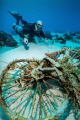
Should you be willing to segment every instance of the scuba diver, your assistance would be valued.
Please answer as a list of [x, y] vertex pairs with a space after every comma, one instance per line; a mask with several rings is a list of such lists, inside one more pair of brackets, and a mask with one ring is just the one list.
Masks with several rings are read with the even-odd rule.
[[[16, 19], [16, 23], [14, 23], [12, 27], [13, 27], [13, 28], [16, 32], [16, 33], [20, 34], [19, 35], [23, 40], [23, 42], [27, 44], [28, 43], [28, 39], [31, 38], [36, 37], [34, 36], [45, 38], [45, 35], [43, 31], [42, 32], [43, 25], [41, 20], [36, 21], [38, 22], [32, 23], [28, 23], [27, 21], [23, 20], [22, 16], [18, 13], [15, 11], [11, 11], [13, 12], [7, 11]], [[21, 20], [22, 26], [19, 26], [19, 23]]]

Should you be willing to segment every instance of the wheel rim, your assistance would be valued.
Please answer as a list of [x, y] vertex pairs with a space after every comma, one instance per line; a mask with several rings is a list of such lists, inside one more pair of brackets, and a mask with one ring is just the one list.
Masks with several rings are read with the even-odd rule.
[[[63, 112], [60, 114], [56, 116], [59, 112], [59, 110], [64, 104], [67, 99], [65, 94], [61, 89], [57, 81], [52, 79], [52, 78], [45, 79], [41, 80], [37, 82], [34, 79], [31, 75], [31, 71], [36, 68], [39, 64], [40, 62], [33, 60], [26, 60], [22, 59], [24, 60], [17, 60], [10, 63], [5, 69], [2, 74], [1, 83], [1, 98], [4, 102], [7, 109], [8, 108], [13, 114], [14, 112], [15, 117], [11, 116], [15, 119], [17, 117], [18, 119], [20, 115], [22, 117], [24, 118], [37, 120], [38, 119], [42, 119], [47, 117], [52, 118], [57, 117], [55, 118], [59, 118]], [[66, 109], [68, 102], [66, 102], [66, 106], [63, 108]]]

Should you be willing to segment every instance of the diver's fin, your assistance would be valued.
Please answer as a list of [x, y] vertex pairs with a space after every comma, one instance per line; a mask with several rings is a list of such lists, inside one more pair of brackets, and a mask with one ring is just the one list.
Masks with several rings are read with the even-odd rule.
[[13, 12], [8, 11], [14, 18], [18, 19], [22, 17], [17, 11], [11, 11]]

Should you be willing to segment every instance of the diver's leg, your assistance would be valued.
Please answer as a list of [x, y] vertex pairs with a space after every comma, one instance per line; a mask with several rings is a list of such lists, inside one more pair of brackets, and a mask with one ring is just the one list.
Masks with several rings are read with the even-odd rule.
[[29, 23], [28, 22], [24, 20], [22, 20], [22, 25], [25, 26]]
[[17, 11], [11, 11], [13, 12], [7, 11], [17, 20], [16, 23], [18, 26], [19, 24], [20, 19], [22, 23], [23, 20], [22, 17]]
[[22, 16], [18, 16], [16, 20], [16, 24], [19, 25], [19, 24], [20, 19], [22, 24]]

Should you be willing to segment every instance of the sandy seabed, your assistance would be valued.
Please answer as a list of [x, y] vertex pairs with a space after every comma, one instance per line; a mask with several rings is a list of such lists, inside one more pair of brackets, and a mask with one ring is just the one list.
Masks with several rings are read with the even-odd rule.
[[28, 43], [28, 45], [29, 49], [27, 51], [23, 45], [19, 47], [8, 51], [1, 54], [0, 55], [0, 62], [1, 60], [0, 67], [0, 74], [1, 72], [5, 67], [7, 64], [7, 63], [11, 62], [16, 59], [29, 59], [33, 58], [38, 59], [43, 59], [45, 57], [45, 53], [49, 53], [60, 50], [62, 48], [55, 46], [44, 45], [40, 45], [33, 43]]
[[[16, 59], [33, 59], [31, 58], [39, 59], [43, 59], [45, 57], [45, 53], [51, 53], [56, 51], [61, 50], [61, 48], [66, 46], [67, 47], [73, 48], [72, 49], [76, 47], [80, 47], [80, 44], [76, 43], [74, 43], [71, 41], [67, 41], [66, 44], [55, 43], [52, 45], [48, 44], [50, 43], [44, 45], [40, 44], [32, 43], [28, 43], [27, 47], [26, 45], [24, 46], [22, 45], [17, 48], [13, 49], [9, 48], [11, 49], [8, 51], [7, 51], [7, 47], [0, 48], [1, 53], [0, 56], [0, 74], [2, 71], [9, 62], [11, 62]], [[4, 52], [4, 48], [5, 49], [7, 52]]]

